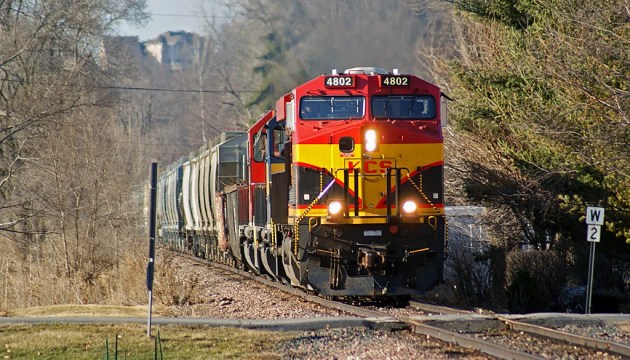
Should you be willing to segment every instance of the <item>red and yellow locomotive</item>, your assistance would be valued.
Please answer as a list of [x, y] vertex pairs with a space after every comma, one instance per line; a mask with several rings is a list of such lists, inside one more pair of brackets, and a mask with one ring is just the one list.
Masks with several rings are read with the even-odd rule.
[[[264, 227], [264, 234], [274, 234], [274, 240], [262, 245], [253, 236], [248, 239], [254, 248], [262, 249], [265, 264], [281, 262], [282, 266], [264, 268], [278, 276], [286, 276], [293, 285], [306, 287], [326, 296], [398, 296], [421, 292], [442, 280], [445, 242], [445, 225], [443, 195], [443, 144], [439, 89], [417, 77], [392, 73], [376, 68], [353, 68], [341, 74], [323, 75], [299, 86], [277, 101], [276, 107], [250, 129], [251, 155], [252, 225]], [[256, 186], [267, 190], [256, 192]]]
[[[388, 72], [379, 68], [353, 68], [339, 74], [322, 75], [297, 87], [276, 102], [276, 108], [266, 113], [245, 133], [228, 137], [233, 149], [241, 149], [234, 157], [234, 166], [217, 155], [193, 161], [195, 154], [191, 155], [191, 163], [204, 164], [191, 179], [202, 179], [211, 186], [184, 183], [165, 187], [158, 195], [163, 199], [162, 209], [172, 215], [162, 217], [165, 228], [164, 239], [178, 238], [177, 243], [203, 256], [244, 265], [256, 273], [263, 273], [325, 296], [336, 297], [402, 297], [423, 292], [443, 279], [446, 221], [444, 214], [442, 127], [445, 121], [445, 109], [439, 88], [415, 76]], [[176, 184], [186, 178], [186, 168], [179, 165], [170, 169], [164, 177]], [[190, 220], [187, 228], [182, 203], [198, 202], [188, 207], [193, 220], [195, 208], [200, 209], [197, 221]], [[219, 141], [203, 148], [206, 153], [227, 153]], [[183, 187], [199, 188], [194, 199], [182, 199]], [[231, 184], [226, 184], [220, 172], [232, 169]], [[200, 231], [187, 232], [181, 229], [193, 229], [196, 222]]]

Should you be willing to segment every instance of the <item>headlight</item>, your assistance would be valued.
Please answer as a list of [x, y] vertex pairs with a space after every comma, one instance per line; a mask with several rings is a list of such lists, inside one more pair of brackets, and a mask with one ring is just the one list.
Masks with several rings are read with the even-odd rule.
[[328, 205], [328, 211], [330, 215], [337, 215], [342, 212], [343, 207], [341, 202], [334, 200], [336, 201], [331, 201]]
[[365, 141], [364, 145], [367, 152], [371, 152], [376, 150], [377, 148], [377, 135], [375, 130], [367, 130], [364, 135], [365, 137]]
[[405, 202], [404, 203], [402, 207], [403, 211], [407, 214], [412, 214], [416, 212], [417, 206], [415, 202], [410, 200], [409, 200]]

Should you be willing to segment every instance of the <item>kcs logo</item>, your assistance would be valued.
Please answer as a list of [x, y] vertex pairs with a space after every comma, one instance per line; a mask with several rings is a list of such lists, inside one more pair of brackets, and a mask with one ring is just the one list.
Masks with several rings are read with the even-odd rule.
[[[385, 173], [387, 168], [392, 168], [394, 163], [390, 160], [364, 160], [363, 163], [363, 173], [368, 174], [372, 174]], [[348, 170], [353, 170], [356, 168], [360, 167], [360, 161], [354, 161], [356, 162], [348, 161]]]

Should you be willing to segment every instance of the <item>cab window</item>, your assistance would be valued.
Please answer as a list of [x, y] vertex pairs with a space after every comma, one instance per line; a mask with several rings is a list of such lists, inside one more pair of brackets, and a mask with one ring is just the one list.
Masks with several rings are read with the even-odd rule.
[[304, 120], [325, 120], [363, 118], [365, 111], [365, 100], [363, 96], [309, 96], [303, 97], [300, 101], [300, 117]]
[[408, 119], [413, 120], [434, 119], [436, 116], [436, 105], [435, 100], [432, 96], [422, 95], [390, 95], [388, 96], [375, 96], [371, 98], [371, 109], [372, 113], [375, 118], [394, 119]]
[[255, 137], [253, 150], [254, 152], [254, 160], [257, 162], [262, 162], [265, 160], [266, 152], [266, 148], [267, 138], [266, 133], [260, 132], [255, 135]]
[[287, 139], [287, 135], [283, 127], [278, 126], [273, 129], [273, 156], [280, 158], [284, 158], [285, 154], [285, 147]]

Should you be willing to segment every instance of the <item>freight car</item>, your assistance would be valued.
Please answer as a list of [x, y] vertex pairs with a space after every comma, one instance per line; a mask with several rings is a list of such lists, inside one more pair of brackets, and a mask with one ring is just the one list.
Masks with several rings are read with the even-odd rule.
[[423, 292], [442, 281], [447, 229], [444, 213], [442, 129], [446, 121], [446, 103], [438, 87], [412, 75], [370, 67], [361, 67], [319, 76], [298, 86], [276, 101], [275, 109], [268, 111], [246, 131], [224, 132], [196, 151], [165, 169], [158, 181], [158, 237], [174, 249], [243, 268], [331, 298], [404, 298]]

